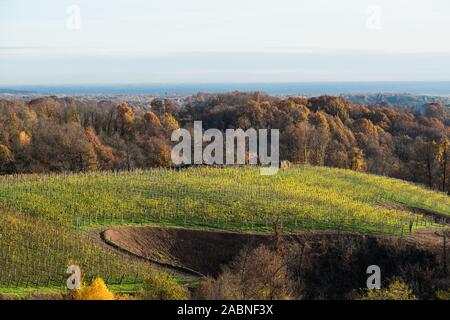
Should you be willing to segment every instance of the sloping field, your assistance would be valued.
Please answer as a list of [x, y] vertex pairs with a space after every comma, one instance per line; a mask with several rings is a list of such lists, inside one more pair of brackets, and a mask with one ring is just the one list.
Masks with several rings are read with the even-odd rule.
[[[98, 229], [106, 230], [117, 226], [174, 226], [200, 230], [213, 229], [260, 234], [271, 230], [274, 222], [281, 223], [286, 231], [295, 232], [303, 230], [329, 230], [407, 235], [418, 228], [434, 227], [432, 220], [442, 216], [450, 216], [450, 198], [446, 195], [402, 181], [342, 170], [324, 168], [298, 167], [281, 170], [274, 176], [261, 176], [256, 167], [230, 168], [208, 168], [204, 167], [178, 171], [159, 169], [118, 173], [90, 173], [76, 174], [5, 176], [0, 178], [0, 289], [15, 288], [65, 286], [67, 265], [74, 264], [81, 266], [86, 280], [99, 275], [109, 284], [137, 284], [152, 270], [154, 265], [108, 248], [98, 238]], [[126, 243], [138, 242], [130, 249], [119, 242], [118, 247], [147, 259], [202, 271], [207, 269], [211, 255], [206, 258], [195, 253], [218, 253], [214, 268], [227, 262], [242, 248], [241, 238], [249, 237], [250, 243], [255, 236], [244, 235], [235, 239], [224, 236], [221, 248], [214, 245], [196, 247], [197, 232], [173, 235], [173, 231], [166, 231], [167, 237], [144, 236]], [[187, 257], [180, 258], [180, 253], [191, 240], [193, 246], [189, 251], [191, 261], [186, 263]], [[225, 233], [215, 233], [218, 240]], [[93, 234], [97, 234], [97, 240], [89, 237]], [[133, 252], [137, 248], [142, 252]]]
[[22, 212], [77, 229], [90, 229], [98, 227], [131, 224], [161, 224], [233, 230], [252, 230], [261, 231], [270, 230], [274, 221], [282, 222], [286, 230], [317, 229], [335, 229], [366, 232], [401, 233], [406, 231], [411, 223], [419, 227], [430, 221], [419, 214], [414, 215], [389, 204], [403, 205], [428, 210], [440, 215], [450, 215], [450, 197], [407, 182], [343, 170], [325, 168], [297, 167], [284, 170], [273, 176], [260, 176], [258, 168], [199, 168], [176, 171], [160, 169], [119, 173], [95, 173], [60, 175], [36, 175], [5, 177], [0, 179], [0, 200], [2, 204]]
[[0, 288], [8, 288], [49, 287], [64, 288], [67, 277], [66, 272], [68, 266], [74, 264], [80, 267], [85, 281], [90, 281], [93, 277], [100, 276], [112, 284], [120, 284], [135, 283], [142, 280], [151, 270], [148, 264], [135, 261], [124, 256], [101, 248], [87, 237], [42, 221], [34, 218], [0, 210]]

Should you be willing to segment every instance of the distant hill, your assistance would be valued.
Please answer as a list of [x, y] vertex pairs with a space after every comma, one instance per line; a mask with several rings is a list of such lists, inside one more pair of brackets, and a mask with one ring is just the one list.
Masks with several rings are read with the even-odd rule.
[[34, 92], [23, 90], [9, 89], [5, 88], [0, 88], [0, 94], [31, 94]]
[[410, 106], [416, 108], [422, 108], [425, 104], [434, 103], [440, 102], [450, 108], [450, 97], [436, 96], [421, 95], [403, 94], [381, 93], [379, 94], [350, 94], [342, 95], [345, 99], [349, 100], [354, 103], [359, 103], [367, 105], [371, 105], [381, 103], [386, 103], [391, 106]]

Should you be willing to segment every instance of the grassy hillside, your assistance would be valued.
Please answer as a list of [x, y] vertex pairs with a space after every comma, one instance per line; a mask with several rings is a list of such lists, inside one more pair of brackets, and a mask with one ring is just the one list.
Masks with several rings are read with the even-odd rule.
[[112, 284], [127, 284], [142, 281], [143, 277], [151, 271], [148, 265], [126, 260], [121, 256], [101, 249], [86, 237], [35, 218], [29, 217], [4, 210], [0, 210], [0, 294], [3, 288], [52, 287], [59, 288], [64, 287], [67, 276], [65, 272], [68, 266], [72, 264], [78, 265], [81, 269], [84, 280], [88, 281], [96, 276], [100, 276]]
[[65, 271], [68, 265], [75, 264], [81, 266], [86, 281], [95, 276], [101, 276], [110, 285], [135, 285], [153, 270], [147, 265], [132, 261], [102, 248], [98, 243], [89, 238], [88, 231], [100, 227], [131, 224], [155, 224], [220, 229], [269, 231], [273, 221], [281, 221], [286, 230], [315, 229], [335, 229], [365, 232], [406, 233], [411, 220], [416, 227], [429, 223], [429, 219], [402, 211], [387, 209], [382, 206], [394, 203], [417, 207], [450, 216], [450, 198], [445, 194], [434, 192], [406, 182], [342, 170], [324, 168], [298, 167], [282, 170], [275, 176], [260, 176], [258, 167], [241, 168], [196, 168], [179, 171], [172, 171], [160, 169], [119, 173], [95, 173], [60, 175], [3, 176], [0, 180], [0, 292], [26, 292], [32, 287], [45, 291], [64, 287], [66, 278]]
[[1, 178], [0, 195], [1, 202], [15, 210], [66, 226], [78, 229], [89, 229], [101, 226], [153, 223], [238, 230], [269, 230], [274, 219], [281, 221], [287, 230], [306, 229], [337, 229], [370, 232], [400, 233], [411, 221], [422, 225], [422, 218], [405, 212], [383, 208], [385, 204], [398, 203], [434, 211], [446, 215], [450, 215], [450, 198], [445, 194], [434, 192], [418, 186], [398, 180], [363, 174], [350, 171], [325, 168], [299, 167], [282, 170], [275, 176], [260, 176], [258, 168], [199, 168], [180, 171], [172, 171], [160, 169], [119, 173], [96, 173], [61, 175], [40, 175], [5, 177]]

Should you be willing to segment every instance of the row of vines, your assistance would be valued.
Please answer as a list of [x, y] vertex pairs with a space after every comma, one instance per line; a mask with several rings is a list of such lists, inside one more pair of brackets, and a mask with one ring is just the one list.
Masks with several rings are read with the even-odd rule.
[[270, 231], [275, 222], [281, 224], [286, 231], [313, 229], [329, 229], [347, 231], [372, 232], [402, 235], [411, 232], [416, 228], [433, 224], [432, 218], [388, 208], [383, 204], [402, 203], [450, 214], [450, 202], [447, 196], [401, 181], [324, 168], [297, 167], [284, 170], [273, 176], [260, 176], [258, 168], [192, 168], [178, 171], [166, 169], [140, 170], [129, 172], [98, 172], [37, 175], [15, 175], [0, 177], [0, 287], [21, 286], [46, 286], [61, 285], [66, 277], [65, 271], [68, 265], [76, 264], [86, 271], [85, 278], [101, 276], [109, 283], [135, 283], [142, 280], [149, 268], [143, 264], [126, 261], [113, 253], [103, 250], [89, 235], [95, 229], [111, 226], [135, 224], [152, 224], [245, 231]]

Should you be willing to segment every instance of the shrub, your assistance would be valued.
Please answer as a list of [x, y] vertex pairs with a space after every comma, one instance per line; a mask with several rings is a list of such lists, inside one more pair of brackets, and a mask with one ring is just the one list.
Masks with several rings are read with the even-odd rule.
[[445, 290], [447, 291], [443, 290], [438, 290], [436, 293], [436, 295], [437, 299], [442, 300], [450, 300], [450, 289]]
[[133, 296], [128, 294], [116, 294], [115, 296], [115, 300], [122, 300], [126, 301], [131, 300], [135, 300], [137, 299]]
[[97, 278], [92, 281], [91, 285], [85, 286], [84, 285], [79, 289], [75, 291], [74, 295], [74, 299], [79, 300], [114, 300], [115, 298], [113, 293], [109, 290], [104, 282], [101, 278]]
[[393, 280], [388, 287], [383, 289], [377, 290], [375, 289], [371, 290], [367, 290], [365, 294], [360, 297], [361, 300], [417, 300], [411, 289], [407, 284], [400, 280]]
[[175, 279], [167, 274], [163, 273], [154, 273], [144, 281], [143, 289], [141, 291], [141, 298], [145, 300], [184, 300], [188, 299], [189, 295], [188, 290], [184, 287], [177, 283]]
[[231, 300], [238, 299], [251, 300], [256, 299], [261, 300], [280, 300], [293, 298], [292, 291], [292, 282], [285, 264], [281, 253], [263, 245], [253, 249], [249, 247], [242, 250], [237, 258], [232, 262], [230, 266], [224, 268], [223, 272], [217, 279], [207, 278], [196, 290], [194, 294], [199, 299], [222, 299]]

